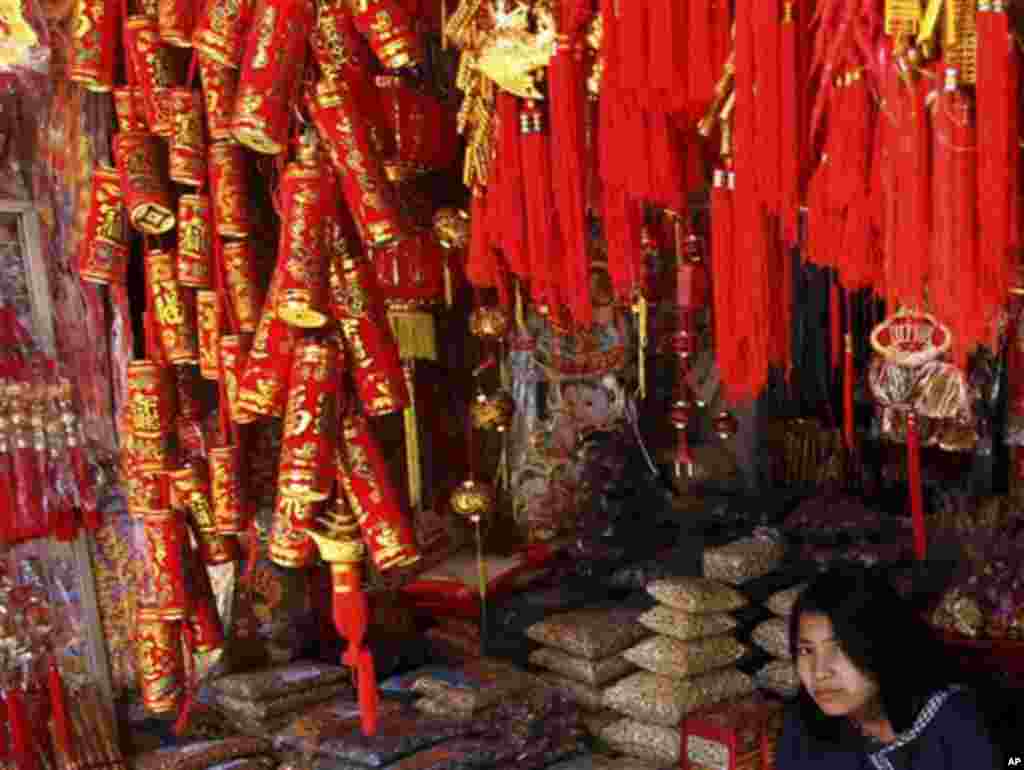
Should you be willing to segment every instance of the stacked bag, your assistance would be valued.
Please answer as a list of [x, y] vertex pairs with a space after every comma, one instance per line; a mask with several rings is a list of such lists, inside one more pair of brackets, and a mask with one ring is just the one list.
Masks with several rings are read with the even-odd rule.
[[271, 735], [293, 719], [298, 712], [341, 695], [352, 695], [348, 669], [317, 662], [297, 662], [264, 670], [223, 676], [210, 683], [207, 698], [210, 706], [224, 718], [230, 727], [243, 734], [259, 736]]
[[626, 607], [580, 609], [554, 615], [530, 626], [526, 631], [527, 637], [543, 646], [530, 654], [529, 663], [545, 671], [540, 676], [545, 682], [578, 704], [585, 711], [597, 716], [604, 708], [604, 690], [637, 669], [636, 665], [622, 657], [621, 653], [650, 634], [637, 620], [642, 610]]
[[131, 760], [131, 770], [229, 770], [275, 770], [277, 764], [271, 743], [263, 739], [248, 737], [235, 737], [214, 741], [203, 741], [158, 749], [138, 755]]
[[789, 635], [790, 616], [794, 605], [806, 584], [801, 584], [773, 593], [764, 605], [773, 613], [773, 617], [758, 624], [753, 630], [751, 636], [751, 640], [774, 659], [756, 672], [755, 679], [758, 687], [788, 698], [796, 695], [799, 688], [799, 680], [791, 654]]
[[748, 601], [733, 588], [721, 582], [700, 577], [676, 577], [653, 581], [646, 590], [660, 603], [638, 617], [638, 622], [655, 635], [625, 650], [622, 656], [642, 670], [619, 681], [604, 692], [604, 704], [624, 716], [603, 729], [600, 737], [615, 750], [632, 757], [667, 764], [679, 764], [681, 750], [680, 723], [687, 713], [754, 692], [753, 680], [734, 666], [749, 650], [735, 636], [736, 621], [729, 613], [746, 605]]

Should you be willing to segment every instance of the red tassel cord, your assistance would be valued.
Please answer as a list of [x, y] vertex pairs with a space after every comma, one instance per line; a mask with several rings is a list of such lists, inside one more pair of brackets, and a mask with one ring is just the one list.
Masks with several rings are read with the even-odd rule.
[[918, 431], [918, 419], [915, 413], [911, 412], [907, 415], [907, 447], [909, 496], [911, 511], [913, 531], [914, 552], [917, 560], [924, 560], [927, 548], [927, 539], [924, 515], [921, 470], [920, 443]]
[[647, 112], [646, 117], [646, 126], [648, 131], [649, 163], [647, 200], [671, 211], [681, 213], [687, 211], [686, 150], [681, 136], [669, 114], [662, 112]]
[[499, 126], [498, 149], [495, 162], [500, 168], [500, 183], [497, 193], [500, 199], [501, 227], [499, 238], [501, 249], [512, 273], [522, 280], [529, 278], [524, 201], [524, 185], [520, 144], [519, 102], [516, 96], [501, 91], [497, 96], [497, 103]]
[[25, 703], [20, 690], [16, 687], [10, 687], [5, 694], [8, 722], [11, 738], [11, 745], [14, 764], [17, 770], [39, 770], [39, 759], [40, 755], [35, 745]]
[[48, 686], [51, 712], [53, 723], [53, 735], [57, 750], [61, 755], [70, 756], [73, 749], [72, 729], [68, 706], [61, 673], [55, 661], [51, 661], [48, 670]]
[[852, 303], [849, 292], [847, 292], [846, 301], [846, 329], [844, 339], [843, 404], [843, 430], [844, 442], [849, 452], [853, 453], [856, 447], [854, 389], [856, 379], [853, 340], [853, 320]]
[[470, 217], [471, 235], [466, 267], [466, 276], [470, 283], [477, 288], [494, 287], [496, 280], [496, 258], [492, 246], [490, 227], [494, 222], [489, 218], [487, 194], [482, 188], [477, 187], [473, 190]]
[[647, 0], [649, 42], [648, 55], [648, 76], [647, 80], [650, 96], [650, 106], [655, 110], [670, 113], [685, 113], [689, 104], [688, 90], [689, 82], [688, 67], [694, 53], [686, 48], [689, 40], [688, 27], [689, 0]]
[[335, 623], [339, 633], [349, 642], [342, 662], [356, 672], [363, 733], [368, 736], [376, 735], [378, 716], [378, 694], [372, 654], [365, 644], [365, 637], [369, 624], [369, 608], [368, 599], [360, 584], [361, 576], [357, 568], [334, 576], [333, 611]]
[[579, 36], [590, 15], [587, 3], [582, 0], [563, 0], [558, 6], [559, 43], [548, 70], [551, 128], [551, 157], [553, 190], [564, 251], [562, 255], [562, 273], [570, 315], [577, 325], [587, 328], [592, 322], [592, 309], [589, 288], [589, 258], [586, 233], [587, 226], [584, 175], [586, 145], [583, 122], [585, 103], [583, 90], [582, 59]]
[[980, 240], [985, 246], [980, 255], [981, 266], [986, 278], [983, 288], [986, 305], [1002, 305], [1010, 288], [1011, 264], [1009, 251], [1011, 142], [1016, 144], [1017, 136], [1011, 136], [1010, 108], [1012, 103], [1012, 61], [1015, 57], [1003, 0], [995, 0], [989, 5], [979, 4], [977, 16], [977, 74], [976, 93], [978, 145], [985, 150], [979, 153], [977, 184], [978, 192]]
[[629, 197], [622, 188], [606, 185], [603, 190], [603, 223], [607, 250], [608, 270], [615, 296], [618, 301], [625, 304], [633, 301], [635, 292], [640, 288], [643, 274], [643, 256], [641, 240], [642, 220], [643, 216], [640, 205]]
[[728, 188], [726, 172], [718, 168], [714, 173], [711, 197], [711, 276], [714, 340], [717, 361], [720, 369], [735, 372], [743, 366], [743, 359], [734, 330], [734, 318], [738, 312], [736, 298], [732, 291], [737, 266], [734, 257], [732, 196]]
[[713, 0], [686, 0], [689, 4], [687, 15], [687, 49], [689, 53], [689, 61], [687, 65], [687, 85], [686, 92], [688, 103], [687, 111], [690, 122], [694, 123], [705, 114], [713, 98], [715, 85], [721, 74], [716, 67], [712, 20], [712, 8]]
[[794, 0], [784, 0], [779, 43], [779, 68], [780, 72], [779, 95], [779, 213], [784, 244], [795, 247], [799, 238], [798, 225], [799, 206], [800, 166], [799, 92], [804, 81], [800, 79], [797, 70], [797, 21], [794, 15]]
[[633, 104], [642, 109], [657, 109], [649, 83], [650, 69], [649, 2], [620, 3], [614, 2], [617, 7], [619, 44], [619, 55], [616, 65], [619, 76], [618, 81], [625, 92], [631, 94], [634, 100]]
[[529, 101], [520, 113], [520, 143], [522, 162], [530, 261], [531, 289], [535, 303], [549, 305], [552, 311], [559, 311], [564, 305], [564, 288], [561, 284], [560, 256], [563, 252], [559, 240], [559, 226], [554, 207], [550, 144], [545, 115], [541, 108]]
[[778, 215], [780, 211], [781, 167], [781, 66], [780, 57], [782, 6], [781, 0], [762, 0], [751, 5], [751, 23], [756, 31], [757, 50], [755, 59], [757, 111], [756, 116], [757, 156], [756, 181], [759, 198], [769, 214]]

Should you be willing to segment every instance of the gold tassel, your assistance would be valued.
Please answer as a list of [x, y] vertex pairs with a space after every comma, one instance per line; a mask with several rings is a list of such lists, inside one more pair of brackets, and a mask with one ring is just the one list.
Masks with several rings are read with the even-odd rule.
[[415, 513], [422, 510], [423, 496], [423, 487], [418, 418], [416, 404], [414, 374], [414, 359], [405, 359], [402, 364], [403, 371], [409, 395], [409, 406], [403, 410], [403, 416], [410, 508]]
[[444, 293], [446, 308], [451, 309], [454, 304], [454, 299], [453, 278], [451, 268], [446, 259], [443, 269]]
[[388, 318], [399, 348], [399, 354], [402, 359], [416, 359], [438, 361], [435, 325], [433, 315], [428, 311], [412, 307], [392, 307], [388, 309]]
[[934, 37], [939, 17], [939, 13], [942, 8], [943, 0], [929, 0], [924, 14], [922, 18], [916, 40], [917, 44], [927, 56], [934, 50]]
[[646, 352], [648, 344], [648, 303], [644, 295], [639, 292], [633, 308], [638, 320], [638, 397], [641, 401], [646, 398]]
[[527, 328], [525, 317], [524, 301], [521, 281], [516, 280], [515, 313], [515, 320], [518, 328], [521, 333], [526, 334]]

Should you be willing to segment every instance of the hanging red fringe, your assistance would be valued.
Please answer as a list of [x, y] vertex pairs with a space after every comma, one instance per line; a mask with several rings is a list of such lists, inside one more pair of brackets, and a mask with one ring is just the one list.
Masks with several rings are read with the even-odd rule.
[[492, 247], [486, 192], [478, 187], [473, 190], [470, 215], [471, 236], [466, 265], [466, 277], [473, 286], [480, 288], [494, 287], [495, 281], [495, 257]]
[[498, 150], [496, 161], [500, 166], [501, 233], [500, 242], [504, 256], [512, 272], [521, 279], [529, 279], [529, 264], [527, 250], [523, 173], [520, 146], [519, 98], [503, 91], [497, 95], [497, 102], [499, 126]]
[[721, 371], [731, 373], [730, 382], [743, 381], [745, 377], [744, 351], [734, 325], [737, 315], [742, 314], [734, 292], [735, 276], [738, 269], [735, 258], [733, 207], [733, 197], [728, 187], [726, 171], [718, 168], [714, 173], [711, 195], [711, 263], [714, 341], [717, 361]]
[[976, 88], [978, 143], [985, 150], [979, 154], [978, 175], [978, 190], [980, 238], [985, 247], [980, 256], [982, 268], [987, 279], [982, 287], [986, 304], [1000, 306], [1005, 300], [1010, 287], [1011, 269], [1009, 250], [1011, 142], [1016, 144], [1018, 138], [1010, 134], [1010, 111], [1016, 95], [1012, 92], [1011, 60], [1015, 57], [1009, 30], [1008, 15], [1001, 0], [995, 0], [987, 8], [979, 7], [977, 15], [977, 79]]
[[369, 624], [369, 608], [367, 596], [359, 584], [360, 576], [354, 573], [349, 583], [350, 591], [340, 592], [335, 584], [333, 607], [335, 625], [349, 643], [342, 662], [356, 672], [363, 733], [369, 737], [377, 733], [378, 709], [378, 696], [373, 657], [370, 651], [364, 644], [365, 635]]
[[924, 516], [921, 471], [920, 442], [917, 425], [917, 416], [912, 412], [907, 415], [907, 430], [908, 482], [913, 531], [914, 550], [916, 559], [920, 561], [925, 559], [926, 553], [927, 540]]
[[647, 80], [651, 95], [651, 106], [668, 113], [685, 113], [689, 103], [689, 78], [688, 67], [694, 53], [686, 48], [689, 40], [688, 27], [688, 18], [689, 5], [687, 0], [648, 0], [649, 57], [648, 62], [649, 72]]
[[65, 756], [69, 756], [73, 749], [71, 724], [63, 682], [59, 669], [55, 661], [51, 661], [48, 670], [48, 686], [53, 724], [53, 733], [57, 750]]
[[554, 200], [557, 205], [561, 230], [563, 278], [565, 282], [569, 313], [575, 323], [585, 328], [590, 326], [592, 319], [589, 272], [589, 257], [586, 233], [586, 204], [584, 190], [584, 162], [586, 147], [583, 124], [584, 106], [582, 63], [578, 48], [579, 35], [589, 16], [587, 4], [581, 0], [565, 0], [559, 4], [559, 45], [548, 70], [551, 118], [551, 136]]
[[785, 0], [779, 43], [779, 63], [780, 73], [779, 96], [779, 213], [781, 221], [783, 242], [789, 246], [795, 246], [799, 239], [800, 140], [799, 121], [799, 92], [803, 81], [798, 77], [797, 42], [797, 22], [794, 16], [794, 3], [790, 0]]
[[777, 216], [780, 212], [781, 171], [781, 138], [782, 76], [780, 56], [782, 9], [780, 0], [761, 0], [752, 4], [750, 23], [755, 31], [757, 48], [755, 62], [757, 110], [756, 115], [757, 156], [756, 181], [759, 198], [769, 214]]
[[526, 217], [530, 259], [531, 293], [536, 304], [548, 304], [553, 310], [563, 306], [564, 291], [561, 283], [560, 256], [563, 252], [558, 238], [559, 226], [553, 199], [550, 142], [543, 111], [534, 102], [528, 102], [520, 113], [520, 140], [526, 209]]
[[712, 33], [712, 3], [707, 0], [687, 0], [689, 4], [687, 15], [687, 41], [686, 48], [689, 54], [686, 91], [688, 102], [687, 114], [691, 123], [696, 122], [705, 114], [713, 98], [715, 84], [721, 73], [716, 67], [714, 52], [715, 43]]

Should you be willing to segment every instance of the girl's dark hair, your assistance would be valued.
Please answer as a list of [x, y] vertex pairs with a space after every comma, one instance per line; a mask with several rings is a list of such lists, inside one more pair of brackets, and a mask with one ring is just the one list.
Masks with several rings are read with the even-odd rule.
[[[938, 642], [914, 605], [902, 598], [881, 571], [853, 565], [832, 568], [814, 578], [796, 601], [789, 622], [791, 655], [796, 663], [800, 617], [805, 614], [824, 615], [830, 620], [835, 638], [855, 666], [878, 683], [884, 712], [897, 734], [909, 728], [927, 697], [955, 677], [942, 657]], [[821, 740], [836, 741], [843, 732], [844, 718], [825, 716], [801, 683], [797, 699], [797, 706], [803, 721], [812, 735]]]

